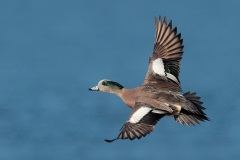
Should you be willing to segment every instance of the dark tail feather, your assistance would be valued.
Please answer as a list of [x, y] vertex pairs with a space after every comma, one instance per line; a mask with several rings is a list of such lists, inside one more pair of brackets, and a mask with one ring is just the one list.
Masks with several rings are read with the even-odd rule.
[[198, 111], [197, 113], [193, 113], [188, 111], [183, 108], [181, 110], [180, 115], [178, 115], [174, 116], [175, 120], [180, 123], [188, 125], [188, 126], [197, 124], [201, 123], [198, 121], [210, 121], [210, 120], [207, 116], [203, 111], [203, 110], [207, 109], [202, 106], [203, 102], [200, 101], [200, 97], [196, 96], [196, 95], [195, 91], [194, 93], [187, 92], [182, 95], [187, 99], [192, 102], [193, 105], [195, 105]]

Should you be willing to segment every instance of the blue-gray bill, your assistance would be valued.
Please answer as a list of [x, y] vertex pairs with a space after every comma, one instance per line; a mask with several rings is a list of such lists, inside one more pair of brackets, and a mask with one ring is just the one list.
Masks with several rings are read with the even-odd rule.
[[99, 90], [98, 86], [94, 86], [96, 87], [89, 88], [89, 91], [99, 91]]

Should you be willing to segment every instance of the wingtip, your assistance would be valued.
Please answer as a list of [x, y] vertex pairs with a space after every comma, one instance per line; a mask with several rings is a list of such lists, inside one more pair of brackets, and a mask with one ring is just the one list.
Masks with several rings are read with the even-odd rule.
[[154, 18], [155, 22], [157, 22], [157, 17], [155, 15]]
[[[162, 19], [162, 16], [159, 16], [158, 19], [155, 15], [154, 18], [156, 24], [159, 23], [161, 24], [164, 23], [167, 25], [167, 19], [165, 15]], [[171, 19], [168, 25], [171, 27], [172, 27], [172, 21]]]
[[172, 20], [170, 20], [169, 25], [170, 26], [172, 27]]
[[[154, 18], [154, 19], [157, 24], [157, 22], [164, 23], [167, 25], [167, 19], [165, 15], [162, 19], [162, 16], [159, 16], [158, 19], [155, 15]], [[171, 19], [168, 25], [171, 26], [172, 26], [172, 21]]]
[[164, 18], [163, 23], [167, 24], [167, 20], [165, 15]]
[[111, 140], [105, 139], [106, 142], [110, 143], [118, 139], [119, 138], [116, 138]]

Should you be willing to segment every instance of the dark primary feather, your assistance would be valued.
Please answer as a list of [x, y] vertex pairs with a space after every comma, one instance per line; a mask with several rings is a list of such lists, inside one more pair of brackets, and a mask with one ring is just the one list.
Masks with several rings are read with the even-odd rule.
[[[154, 48], [153, 54], [150, 57], [150, 62], [154, 61], [155, 59], [159, 58], [163, 59], [164, 67], [166, 72], [171, 74], [175, 76], [179, 82], [180, 62], [182, 58], [183, 50], [184, 46], [182, 45], [183, 41], [181, 38], [181, 34], [177, 34], [177, 28], [172, 29], [172, 21], [168, 24], [167, 25], [167, 21], [165, 16], [163, 22], [161, 17], [160, 16], [158, 20], [155, 16], [156, 30]], [[150, 80], [152, 78], [148, 77], [146, 79]]]
[[[144, 116], [140, 121], [136, 123], [132, 123], [128, 121], [124, 124], [120, 131], [119, 136], [118, 134], [117, 138], [110, 140], [104, 140], [107, 142], [112, 142], [118, 139], [128, 139], [132, 140], [136, 138], [139, 139], [146, 136], [148, 134], [154, 129], [154, 125], [164, 116], [166, 115], [162, 114], [159, 114], [152, 112], [154, 110], [152, 110]], [[131, 115], [129, 119], [130, 119], [133, 114], [139, 109], [141, 108], [141, 103], [137, 103], [136, 107]]]

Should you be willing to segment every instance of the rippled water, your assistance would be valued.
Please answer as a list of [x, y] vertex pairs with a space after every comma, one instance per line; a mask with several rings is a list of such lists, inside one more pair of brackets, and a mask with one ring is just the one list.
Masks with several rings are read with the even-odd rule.
[[[221, 1], [184, 3], [179, 1], [129, 2], [94, 1], [90, 3], [86, 1], [27, 1], [0, 1], [0, 33], [1, 37], [0, 62], [0, 159], [9, 160], [76, 159], [104, 159], [139, 159], [185, 159], [239, 159], [240, 137], [239, 119], [240, 108], [239, 91], [240, 73], [238, 68], [239, 50], [239, 35], [237, 31], [240, 26], [239, 17], [239, 2], [235, 1], [227, 2]], [[148, 58], [152, 50], [154, 35], [154, 27], [153, 16], [162, 14], [173, 20], [173, 25], [177, 25], [184, 39], [185, 52], [181, 67], [181, 80], [184, 91], [196, 91], [202, 98], [207, 113], [212, 121], [193, 127], [183, 126], [177, 123], [171, 117], [162, 119], [151, 134], [140, 140], [119, 140], [110, 144], [103, 139], [114, 138], [132, 111], [116, 96], [104, 93], [89, 92], [88, 88], [97, 84], [99, 80], [105, 78], [117, 81], [127, 88], [132, 88], [141, 84], [148, 68]]]

